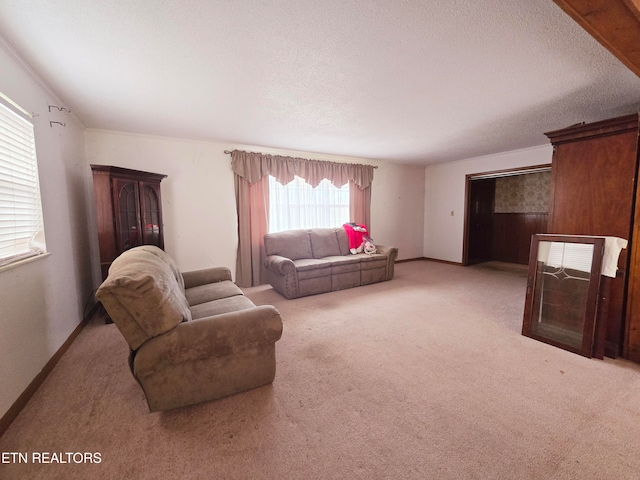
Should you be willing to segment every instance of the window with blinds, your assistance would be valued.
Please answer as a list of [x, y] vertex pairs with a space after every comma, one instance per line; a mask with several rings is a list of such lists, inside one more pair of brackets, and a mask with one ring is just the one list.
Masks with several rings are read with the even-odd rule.
[[[19, 114], [19, 107], [14, 110], [0, 101], [0, 267], [33, 256], [42, 254], [46, 252], [43, 223], [33, 125]], [[14, 103], [1, 96], [10, 105]]]

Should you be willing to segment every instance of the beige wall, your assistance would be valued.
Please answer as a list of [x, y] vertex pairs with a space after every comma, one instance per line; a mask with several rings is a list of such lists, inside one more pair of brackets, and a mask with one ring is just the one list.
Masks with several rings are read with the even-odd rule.
[[[83, 127], [70, 115], [57, 112], [49, 113], [49, 105], [62, 105], [52, 92], [36, 78], [8, 46], [0, 40], [0, 91], [34, 115], [34, 122], [46, 241], [50, 256], [0, 272], [0, 416], [4, 415], [11, 406], [81, 321], [84, 306], [92, 291], [92, 281], [87, 220], [87, 187], [84, 176], [84, 150]], [[50, 126], [49, 120], [66, 122], [66, 128], [59, 125]]]
[[466, 175], [551, 163], [552, 155], [552, 148], [550, 144], [537, 147], [513, 151], [454, 162], [429, 166], [425, 170], [425, 206], [424, 229], [424, 257], [453, 262], [462, 262], [465, 202]]
[[[176, 260], [181, 269], [186, 270], [215, 266], [228, 266], [235, 275], [237, 239], [236, 208], [230, 157], [224, 150], [239, 149], [322, 160], [372, 164], [380, 167], [375, 170], [372, 188], [372, 217], [370, 231], [376, 243], [399, 246], [400, 258], [422, 257], [424, 168], [355, 158], [330, 156], [304, 152], [280, 150], [249, 146], [195, 141], [108, 131], [87, 129], [85, 133], [86, 157], [89, 164], [114, 165], [169, 175], [162, 183], [163, 207], [165, 231], [165, 248]], [[97, 264], [97, 250], [93, 256]]]

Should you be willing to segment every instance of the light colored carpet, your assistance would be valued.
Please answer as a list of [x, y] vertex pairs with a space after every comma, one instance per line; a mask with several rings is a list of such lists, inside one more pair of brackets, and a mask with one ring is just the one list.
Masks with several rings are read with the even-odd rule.
[[[155, 479], [160, 478], [277, 479], [637, 479], [640, 471], [640, 366], [623, 360], [590, 360], [520, 335], [527, 272], [520, 268], [480, 265], [468, 268], [422, 261], [398, 264], [394, 281], [289, 301], [282, 298], [268, 286], [246, 289], [246, 294], [257, 303], [277, 305], [284, 319], [284, 335], [277, 345], [277, 375], [273, 385], [209, 403], [168, 412], [149, 414], [141, 390], [126, 368], [127, 346], [114, 325], [91, 322], [81, 333], [36, 394], [0, 440], [1, 452], [28, 452], [29, 464], [0, 464], [0, 479]], [[32, 464], [32, 452], [99, 452], [101, 464]]]

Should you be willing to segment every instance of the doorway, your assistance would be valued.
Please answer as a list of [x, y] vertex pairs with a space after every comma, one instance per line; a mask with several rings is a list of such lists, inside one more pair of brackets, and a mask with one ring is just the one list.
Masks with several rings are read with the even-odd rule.
[[487, 178], [471, 181], [469, 184], [469, 203], [468, 256], [468, 264], [470, 265], [484, 262], [492, 260], [493, 255], [492, 251], [493, 237], [493, 215], [495, 188], [495, 178]]
[[[491, 261], [500, 261], [512, 263], [527, 264], [532, 234], [546, 233], [550, 186], [551, 164], [544, 164], [525, 168], [505, 170], [467, 175], [466, 180], [465, 217], [463, 251], [463, 265], [470, 265]], [[535, 176], [529, 174], [540, 174]]]

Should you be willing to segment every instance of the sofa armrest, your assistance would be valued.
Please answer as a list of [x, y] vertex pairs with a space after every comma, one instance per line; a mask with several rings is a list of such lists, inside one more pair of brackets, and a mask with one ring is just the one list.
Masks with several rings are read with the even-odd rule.
[[276, 308], [270, 305], [265, 305], [252, 308], [203, 318], [178, 324], [173, 330], [149, 340], [137, 351], [134, 361], [134, 375], [144, 377], [150, 375], [168, 365], [176, 365], [213, 357], [221, 357], [275, 342], [282, 337], [282, 322], [280, 314]]
[[295, 273], [295, 266], [292, 260], [288, 258], [282, 256], [276, 255], [270, 255], [265, 258], [264, 265], [266, 269], [273, 271], [282, 275], [286, 275], [288, 273]]
[[396, 260], [398, 253], [398, 248], [396, 247], [387, 246], [383, 245], [376, 245], [377, 254], [378, 253], [385, 255], [389, 257], [394, 261]]
[[184, 280], [185, 288], [190, 288], [198, 286], [232, 279], [230, 269], [226, 267], [214, 267], [211, 268], [187, 272], [183, 272], [182, 275]]
[[398, 254], [398, 248], [389, 246], [380, 245], [376, 245], [377, 253], [387, 256], [387, 263], [386, 276], [385, 280], [390, 280], [394, 277], [395, 264]]

